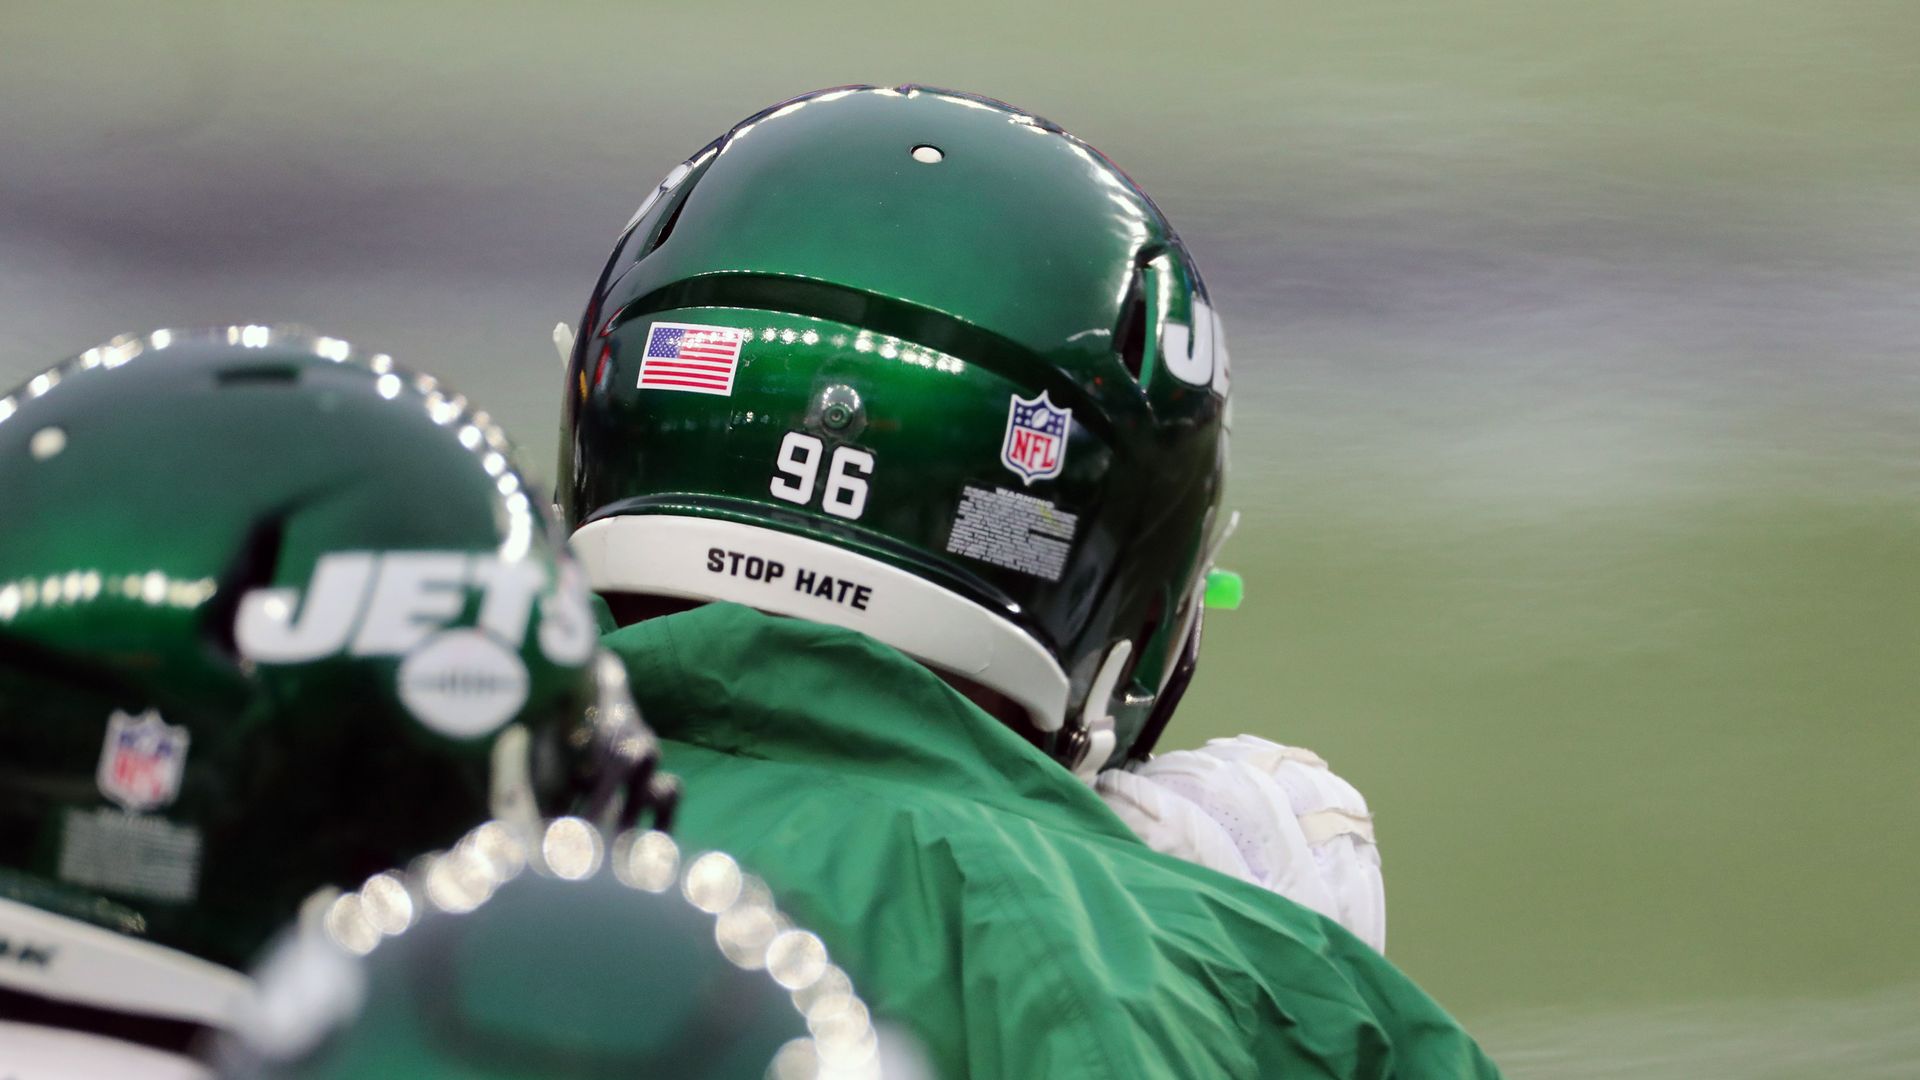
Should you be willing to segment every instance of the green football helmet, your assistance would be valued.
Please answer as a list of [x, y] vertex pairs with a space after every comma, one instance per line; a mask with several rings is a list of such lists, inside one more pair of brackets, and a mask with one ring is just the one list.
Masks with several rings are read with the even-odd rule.
[[1081, 774], [1149, 752], [1191, 676], [1227, 458], [1228, 362], [1222, 329], [1189, 253], [1154, 203], [1105, 156], [1048, 121], [993, 100], [923, 87], [848, 86], [796, 98], [748, 118], [670, 173], [633, 215], [594, 289], [568, 362], [557, 502], [593, 586], [621, 613], [659, 610], [628, 597], [724, 600], [864, 631], [942, 672]]
[[882, 1044], [866, 1008], [817, 936], [790, 923], [762, 884], [719, 851], [683, 858], [673, 839], [658, 830], [606, 835], [577, 818], [559, 818], [529, 845], [497, 822], [479, 827], [448, 852], [421, 860], [409, 872], [381, 875], [334, 900], [321, 918], [272, 952], [259, 972], [259, 996], [213, 1058], [228, 1078], [509, 1080], [579, 1077], [739, 1080], [903, 1076], [901, 1068], [882, 1068]]
[[632, 815], [651, 792], [670, 798], [617, 661], [599, 654], [590, 594], [512, 465], [500, 430], [458, 394], [335, 340], [255, 325], [206, 332], [159, 331], [94, 348], [0, 398], [0, 916], [0, 1013], [106, 1031], [112, 1017], [148, 1017], [142, 1040], [165, 1044], [226, 1017], [246, 985], [239, 971], [317, 888], [349, 887], [409, 857], [447, 844], [490, 815], [529, 822], [560, 812]]

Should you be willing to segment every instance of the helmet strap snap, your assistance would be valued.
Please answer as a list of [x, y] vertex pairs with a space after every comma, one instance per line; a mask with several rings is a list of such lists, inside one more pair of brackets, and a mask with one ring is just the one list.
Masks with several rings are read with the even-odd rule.
[[1077, 726], [1077, 733], [1084, 734], [1084, 749], [1079, 753], [1077, 761], [1069, 761], [1068, 765], [1082, 780], [1090, 783], [1112, 755], [1117, 744], [1114, 719], [1110, 711], [1111, 701], [1121, 675], [1130, 659], [1133, 647], [1131, 640], [1121, 640], [1110, 648], [1090, 689]]

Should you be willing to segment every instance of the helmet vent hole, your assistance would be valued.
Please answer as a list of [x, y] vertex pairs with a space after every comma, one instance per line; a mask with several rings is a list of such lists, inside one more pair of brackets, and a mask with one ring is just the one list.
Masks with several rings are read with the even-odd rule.
[[920, 144], [913, 147], [910, 152], [913, 159], [917, 162], [924, 164], [938, 164], [944, 160], [945, 154], [940, 148], [929, 144]]
[[1155, 596], [1145, 619], [1133, 639], [1134, 646], [1129, 664], [1120, 681], [1120, 685], [1125, 685], [1133, 680], [1148, 646], [1161, 630], [1164, 622], [1167, 604], [1166, 594], [1164, 590]]
[[687, 203], [687, 198], [683, 195], [670, 213], [644, 254], [642, 258], [663, 246], [673, 232]]
[[295, 365], [269, 364], [234, 367], [219, 371], [214, 378], [219, 386], [247, 385], [294, 385], [301, 381], [301, 370]]
[[1123, 365], [1137, 383], [1141, 378], [1145, 351], [1147, 314], [1142, 272], [1136, 269], [1129, 287], [1127, 297], [1114, 338], [1116, 352]]

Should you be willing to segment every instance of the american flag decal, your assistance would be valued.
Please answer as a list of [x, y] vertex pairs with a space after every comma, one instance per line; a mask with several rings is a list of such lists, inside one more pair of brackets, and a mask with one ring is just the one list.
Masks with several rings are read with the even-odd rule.
[[743, 345], [752, 335], [752, 331], [740, 328], [664, 322], [656, 322], [650, 329], [639, 375], [638, 388], [678, 391], [730, 396]]

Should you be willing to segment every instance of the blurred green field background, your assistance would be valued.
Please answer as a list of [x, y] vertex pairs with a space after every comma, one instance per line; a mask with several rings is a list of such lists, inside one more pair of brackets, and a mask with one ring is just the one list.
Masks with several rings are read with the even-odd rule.
[[558, 370], [546, 334], [576, 316], [615, 232], [656, 177], [740, 116], [790, 94], [833, 83], [923, 81], [989, 93], [1049, 116], [1103, 148], [1154, 194], [1196, 250], [1226, 319], [1237, 368], [1234, 501], [1246, 518], [1225, 559], [1247, 575], [1248, 607], [1214, 617], [1203, 672], [1172, 741], [1247, 730], [1320, 749], [1376, 807], [1390, 888], [1390, 951], [1521, 1076], [1908, 1076], [1920, 1074], [1920, 840], [1920, 11], [1910, 2], [1147, 4], [398, 3], [7, 3], [0, 12], [0, 380], [10, 383], [118, 331], [222, 320], [301, 320], [443, 374], [505, 418], [534, 473], [551, 477]]

